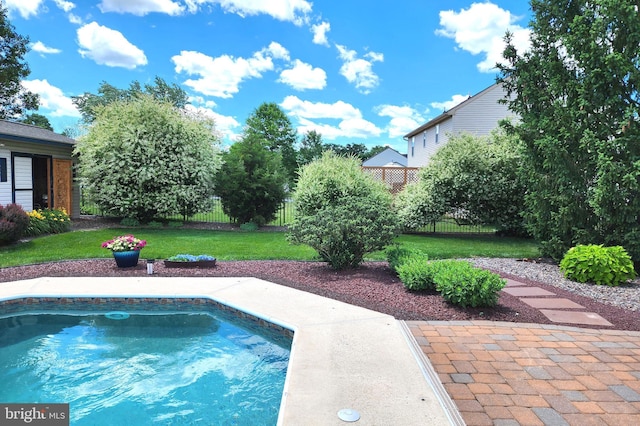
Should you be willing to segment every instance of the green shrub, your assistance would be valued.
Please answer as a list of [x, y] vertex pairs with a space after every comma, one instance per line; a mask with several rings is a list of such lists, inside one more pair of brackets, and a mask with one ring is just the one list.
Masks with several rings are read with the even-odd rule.
[[155, 220], [147, 223], [147, 227], [152, 228], [157, 228], [155, 229], [161, 228], [163, 227], [163, 223], [159, 221], [155, 221]]
[[394, 244], [394, 245], [386, 249], [385, 253], [389, 266], [393, 271], [397, 273], [398, 266], [403, 263], [405, 259], [412, 255], [415, 252], [410, 249], [403, 247], [398, 244]]
[[180, 221], [172, 220], [168, 222], [168, 227], [171, 228], [179, 228], [184, 226], [184, 222]]
[[265, 146], [267, 142], [255, 135], [245, 135], [242, 139], [234, 143], [222, 156], [223, 164], [215, 179], [216, 194], [220, 197], [224, 213], [240, 224], [252, 222], [260, 226], [267, 224], [276, 218], [279, 209], [286, 196], [285, 186], [287, 177], [282, 165], [282, 159], [278, 153], [268, 150]]
[[187, 217], [210, 210], [213, 193], [213, 178], [220, 164], [219, 151], [220, 139], [215, 129], [213, 120], [197, 114], [186, 114], [169, 102], [157, 100], [147, 94], [111, 102], [95, 110], [95, 119], [88, 128], [88, 132], [78, 139], [74, 152], [79, 158], [78, 178], [86, 197], [95, 203], [99, 210], [111, 216], [124, 217], [133, 217], [143, 222], [159, 217], [171, 216], [177, 214]]
[[16, 241], [24, 235], [29, 223], [29, 218], [22, 208], [22, 207], [16, 204], [9, 204], [5, 206], [0, 205], [0, 244], [8, 243]]
[[630, 257], [623, 247], [617, 246], [605, 247], [601, 245], [578, 245], [568, 250], [560, 263], [560, 269], [568, 279], [583, 283], [590, 282], [600, 285], [616, 286], [627, 281], [632, 279], [636, 276], [633, 263]]
[[360, 163], [356, 158], [342, 157], [328, 150], [320, 159], [303, 167], [300, 172], [297, 188], [294, 194], [295, 212], [293, 220], [289, 227], [288, 240], [294, 244], [305, 244], [315, 249], [321, 258], [335, 269], [343, 269], [357, 266], [363, 261], [366, 254], [383, 249], [391, 243], [397, 234], [397, 217], [392, 208], [392, 197], [385, 185], [362, 171]]
[[470, 263], [463, 261], [454, 261], [442, 269], [434, 276], [436, 283], [436, 288], [447, 302], [464, 307], [480, 307], [482, 306], [491, 307], [496, 305], [498, 300], [498, 293], [505, 285], [506, 281], [496, 274], [489, 271], [474, 267]]
[[430, 290], [435, 290], [435, 284], [433, 280], [432, 270], [433, 270], [427, 256], [422, 254], [413, 254], [403, 258], [401, 263], [397, 267], [397, 274], [404, 286], [409, 290], [415, 291]]

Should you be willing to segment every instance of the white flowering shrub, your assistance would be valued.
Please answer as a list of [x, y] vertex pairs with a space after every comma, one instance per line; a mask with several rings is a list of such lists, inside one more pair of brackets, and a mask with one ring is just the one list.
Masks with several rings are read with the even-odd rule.
[[97, 110], [96, 118], [86, 135], [79, 138], [75, 151], [79, 158], [78, 176], [86, 196], [109, 215], [148, 221], [153, 218], [177, 214], [187, 217], [210, 208], [210, 201], [214, 191], [213, 180], [220, 163], [219, 156], [219, 140], [212, 121], [196, 116], [189, 116], [170, 104], [155, 100], [148, 96], [141, 96], [131, 101], [111, 103]]

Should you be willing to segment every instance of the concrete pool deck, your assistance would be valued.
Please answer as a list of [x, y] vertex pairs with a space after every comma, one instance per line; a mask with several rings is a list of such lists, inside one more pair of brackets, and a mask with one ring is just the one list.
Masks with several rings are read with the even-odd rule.
[[41, 278], [3, 283], [0, 287], [0, 300], [32, 297], [206, 297], [291, 329], [295, 332], [279, 421], [280, 425], [342, 425], [347, 423], [339, 419], [338, 412], [343, 409], [357, 410], [361, 416], [358, 425], [464, 425], [463, 420], [425, 355], [412, 337], [407, 325], [391, 316], [254, 278], [244, 277], [225, 278], [197, 277], [150, 277], [89, 277]]

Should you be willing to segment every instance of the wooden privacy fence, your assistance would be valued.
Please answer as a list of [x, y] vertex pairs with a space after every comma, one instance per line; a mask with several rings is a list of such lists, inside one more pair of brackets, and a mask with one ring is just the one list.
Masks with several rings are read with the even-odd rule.
[[362, 169], [366, 172], [371, 174], [375, 178], [387, 184], [392, 194], [397, 194], [409, 183], [417, 182], [418, 178], [418, 172], [419, 168], [407, 167], [383, 167], [363, 166]]

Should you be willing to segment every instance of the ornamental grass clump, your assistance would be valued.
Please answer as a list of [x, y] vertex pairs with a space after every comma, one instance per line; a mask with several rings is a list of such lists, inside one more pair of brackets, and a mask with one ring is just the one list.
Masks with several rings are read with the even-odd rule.
[[102, 243], [102, 248], [106, 248], [114, 252], [133, 251], [138, 251], [145, 247], [147, 243], [146, 240], [139, 239], [130, 234], [126, 235], [118, 236], [110, 240], [106, 241]]
[[619, 246], [604, 247], [603, 245], [577, 245], [567, 251], [560, 264], [560, 269], [568, 279], [582, 283], [591, 282], [600, 285], [617, 286], [632, 279], [636, 276], [632, 259], [623, 247]]

